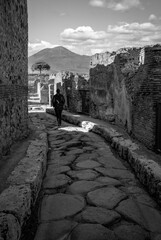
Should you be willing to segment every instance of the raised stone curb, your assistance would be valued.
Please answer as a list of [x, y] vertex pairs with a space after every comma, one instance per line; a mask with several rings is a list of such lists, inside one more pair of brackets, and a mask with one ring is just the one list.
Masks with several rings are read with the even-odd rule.
[[[80, 120], [84, 118], [76, 114], [72, 114], [67, 112], [63, 112], [62, 117], [63, 120], [87, 129], [88, 130], [100, 135], [110, 143], [113, 148], [117, 151], [120, 157], [129, 162], [140, 182], [148, 189], [150, 194], [155, 197], [157, 202], [161, 205], [161, 166], [157, 162], [159, 157], [161, 163], [161, 157], [152, 152], [151, 151], [149, 155], [149, 150], [146, 150], [142, 145], [135, 142], [129, 136], [129, 138], [122, 133], [119, 133], [117, 129], [116, 131], [114, 126], [110, 127], [101, 125], [102, 124], [95, 123], [94, 119], [91, 119], [91, 121]], [[46, 109], [46, 112], [54, 115], [55, 114], [53, 109]], [[157, 161], [154, 160], [157, 159]]]
[[30, 217], [32, 208], [33, 208], [40, 190], [42, 182], [43, 177], [46, 170], [47, 154], [48, 148], [47, 133], [41, 131], [42, 130], [38, 129], [37, 139], [31, 141], [27, 150], [26, 156], [20, 161], [11, 174], [8, 178], [7, 182], [9, 186], [0, 195], [0, 239], [3, 240], [20, 240], [22, 228], [25, 224], [27, 219]]

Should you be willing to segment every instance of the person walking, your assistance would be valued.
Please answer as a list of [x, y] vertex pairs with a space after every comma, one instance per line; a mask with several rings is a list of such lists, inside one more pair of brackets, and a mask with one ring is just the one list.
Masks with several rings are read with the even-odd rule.
[[57, 119], [58, 126], [61, 126], [61, 117], [63, 108], [65, 101], [64, 96], [60, 93], [60, 89], [57, 89], [56, 93], [57, 92], [53, 97], [52, 100], [52, 104], [55, 109], [55, 112]]

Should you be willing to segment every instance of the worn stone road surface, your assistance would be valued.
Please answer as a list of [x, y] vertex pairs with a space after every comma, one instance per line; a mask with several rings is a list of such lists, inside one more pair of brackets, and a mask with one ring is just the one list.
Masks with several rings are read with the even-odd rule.
[[48, 137], [50, 149], [48, 156], [48, 162], [46, 174], [43, 183], [42, 190], [43, 196], [39, 212], [39, 223], [35, 238], [35, 240], [149, 240], [161, 240], [161, 211], [156, 203], [143, 188], [131, 170], [129, 164], [118, 158], [111, 150], [110, 146], [99, 136], [84, 129], [63, 122], [62, 128], [57, 129], [55, 117], [51, 117], [47, 121], [41, 117], [41, 119], [48, 128]]

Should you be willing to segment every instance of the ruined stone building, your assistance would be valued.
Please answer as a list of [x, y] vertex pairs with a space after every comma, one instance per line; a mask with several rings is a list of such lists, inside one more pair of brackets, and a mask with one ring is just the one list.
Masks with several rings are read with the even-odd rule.
[[78, 74], [66, 71], [61, 71], [63, 72], [59, 72], [56, 74], [52, 74], [46, 78], [48, 76], [44, 75], [45, 76], [41, 75], [41, 80], [39, 75], [33, 75], [29, 74], [28, 78], [29, 84], [28, 91], [29, 89], [29, 96], [28, 101], [30, 104], [33, 100], [35, 101], [36, 100], [38, 104], [39, 103], [44, 104], [49, 104], [51, 107], [51, 100], [53, 95], [56, 94], [56, 90], [59, 88], [63, 94], [65, 98], [65, 109], [67, 109], [72, 112], [86, 113], [87, 115], [89, 112], [89, 76], [87, 75], [82, 74]]
[[56, 74], [54, 81], [54, 94], [56, 93], [56, 89], [59, 88], [63, 94], [65, 98], [65, 102], [66, 108], [67, 109], [72, 112], [76, 112], [88, 114], [89, 112], [89, 82], [88, 80], [89, 76], [87, 75], [76, 74], [71, 72], [66, 72], [60, 72]]
[[14, 141], [23, 137], [27, 134], [28, 128], [28, 114], [27, 101], [28, 87], [27, 68], [28, 60], [27, 56], [28, 42], [28, 27], [27, 4], [27, 0], [12, 0], [8, 1], [4, 0], [0, 0], [0, 155], [4, 154], [7, 152]]
[[161, 45], [156, 45], [154, 46], [149, 46], [142, 48], [137, 48], [121, 49], [117, 52], [101, 54], [97, 54], [91, 59], [90, 80], [90, 96], [91, 100], [90, 105], [90, 114], [94, 117], [106, 120], [114, 121], [124, 127], [133, 136], [140, 141], [150, 149], [161, 149], [161, 142], [160, 138], [161, 134]]
[[36, 100], [37, 103], [46, 104], [50, 103], [49, 102], [49, 86], [51, 90], [52, 89], [51, 86], [53, 83], [53, 81], [49, 80], [49, 75], [47, 74], [41, 74], [41, 76], [38, 74], [29, 74], [28, 77], [28, 101], [29, 105], [34, 100]]

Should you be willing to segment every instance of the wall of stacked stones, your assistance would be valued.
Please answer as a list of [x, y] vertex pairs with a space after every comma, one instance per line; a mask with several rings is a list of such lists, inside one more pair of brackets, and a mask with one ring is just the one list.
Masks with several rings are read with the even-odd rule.
[[86, 101], [87, 101], [86, 99], [82, 99], [82, 96], [84, 96], [88, 98], [88, 95], [86, 94], [81, 94], [80, 90], [83, 91], [83, 90], [87, 91], [89, 89], [89, 85], [87, 80], [83, 77], [80, 75], [75, 74], [71, 72], [66, 72], [62, 73], [58, 73], [55, 78], [54, 83], [54, 85], [55, 93], [57, 88], [60, 88], [65, 98], [65, 104], [68, 110], [72, 112], [82, 112], [82, 104], [83, 100]]
[[114, 119], [116, 123], [122, 126], [137, 139], [144, 143], [148, 147], [151, 149], [155, 149], [156, 139], [156, 106], [158, 102], [161, 102], [161, 50], [160, 46], [153, 46], [140, 49], [130, 48], [132, 49], [124, 50], [114, 53], [110, 57], [108, 53], [108, 60], [102, 57], [102, 53], [100, 59], [98, 56], [94, 58], [94, 64], [91, 60], [90, 79], [90, 115], [94, 117], [110, 121]]
[[[69, 83], [69, 80], [65, 82], [66, 86], [67, 92], [66, 94], [69, 102], [68, 103], [68, 107], [69, 111], [74, 112], [82, 112], [82, 100], [79, 90], [80, 83], [79, 79], [80, 80], [78, 75], [72, 75], [74, 76], [70, 79], [71, 83]], [[69, 90], [68, 92], [68, 86], [71, 86]]]
[[161, 46], [155, 46], [153, 47], [148, 47], [144, 49], [144, 64], [141, 72], [137, 73], [138, 83], [137, 90], [133, 99], [132, 111], [133, 115], [132, 114], [133, 127], [132, 131], [135, 137], [145, 144], [148, 148], [155, 149], [156, 145], [156, 136], [157, 114], [157, 103], [161, 102]]
[[99, 119], [109, 120], [110, 117], [113, 116], [114, 112], [113, 99], [113, 86], [114, 72], [113, 65], [103, 66], [105, 65], [100, 65], [98, 64], [95, 68], [91, 68], [90, 71], [90, 115], [94, 117], [95, 118], [101, 118]]
[[14, 0], [10, 1], [2, 0], [0, 2], [0, 155], [5, 154], [9, 149], [11, 145], [15, 140], [25, 136], [28, 130], [28, 113], [27, 98], [28, 92], [27, 59], [28, 37], [27, 0], [20, 0], [22, 1]]

